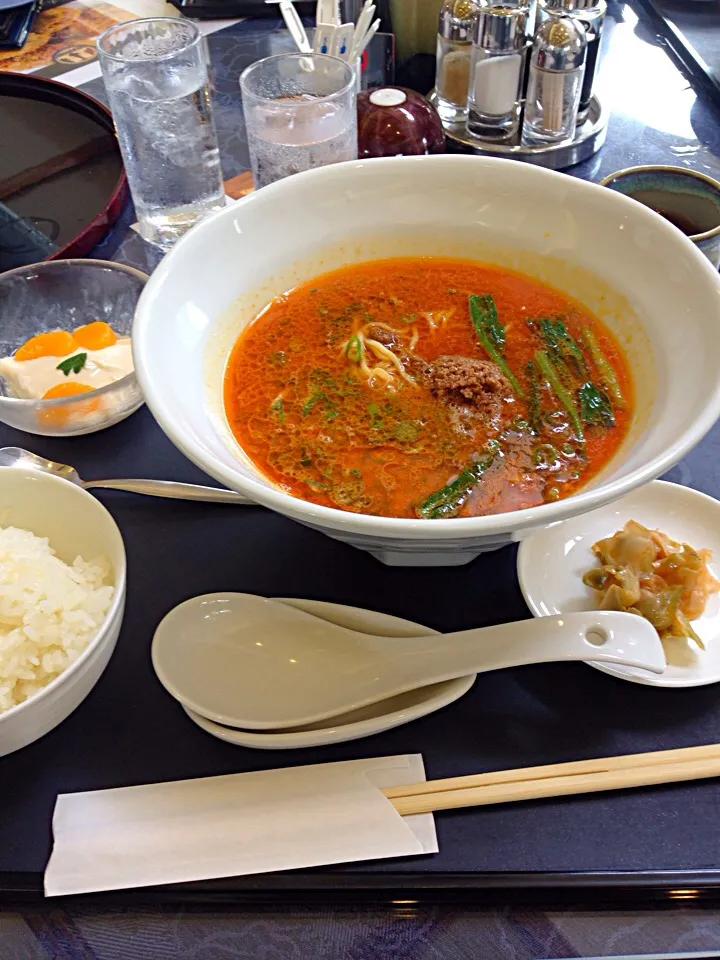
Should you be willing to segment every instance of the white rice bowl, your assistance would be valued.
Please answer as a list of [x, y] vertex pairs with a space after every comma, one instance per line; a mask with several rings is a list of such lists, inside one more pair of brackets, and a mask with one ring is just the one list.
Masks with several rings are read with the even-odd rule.
[[104, 558], [85, 559], [78, 556], [70, 566], [57, 557], [48, 539], [16, 527], [0, 527], [0, 714], [36, 694], [77, 660], [100, 629], [110, 608], [114, 592], [110, 563]]

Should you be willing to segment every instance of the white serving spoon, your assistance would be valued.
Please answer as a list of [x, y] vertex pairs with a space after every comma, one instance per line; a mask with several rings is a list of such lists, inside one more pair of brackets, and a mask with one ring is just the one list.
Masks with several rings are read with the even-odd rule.
[[313, 42], [313, 53], [320, 54], [331, 55], [334, 48], [335, 38], [336, 32], [339, 28], [332, 24], [323, 22], [316, 25]]
[[353, 61], [362, 55], [372, 39], [379, 30], [381, 23], [380, 18], [374, 21], [362, 38], [354, 42], [350, 55]]
[[[297, 728], [284, 728], [280, 730], [250, 731], [218, 724], [185, 707], [184, 711], [191, 721], [209, 734], [227, 743], [247, 748], [267, 750], [294, 749], [322, 746], [354, 740], [377, 734], [426, 716], [453, 703], [467, 693], [475, 681], [475, 673], [464, 677], [422, 687], [370, 705], [360, 710], [338, 715], [324, 721]], [[278, 598], [274, 601], [293, 606], [321, 619], [374, 636], [412, 637], [438, 635], [436, 631], [419, 624], [375, 611], [333, 603], [303, 599]]]
[[290, 0], [264, 0], [268, 4], [277, 3], [286, 26], [299, 51], [305, 53], [312, 53], [312, 46], [309, 41], [305, 28], [299, 15]]
[[330, 54], [341, 59], [348, 60], [352, 45], [355, 28], [353, 24], [342, 24], [335, 29], [333, 40], [333, 45]]
[[356, 23], [354, 33], [352, 44], [348, 59], [351, 63], [359, 54], [360, 46], [372, 22], [376, 7], [371, 0], [366, 0]]
[[420, 687], [473, 673], [552, 661], [599, 661], [634, 665], [659, 673], [666, 667], [659, 636], [651, 625], [633, 614], [594, 612], [518, 622], [431, 637], [373, 637], [328, 622], [278, 602], [250, 594], [226, 593], [197, 597], [175, 607], [159, 624], [152, 643], [152, 663], [163, 686], [185, 706], [217, 723], [248, 729], [279, 729], [317, 722]]

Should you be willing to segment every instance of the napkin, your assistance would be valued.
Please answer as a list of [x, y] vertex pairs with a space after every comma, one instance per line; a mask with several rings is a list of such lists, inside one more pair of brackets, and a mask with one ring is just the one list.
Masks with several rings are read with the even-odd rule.
[[45, 895], [54, 896], [252, 874], [338, 863], [438, 852], [437, 839], [432, 814], [402, 818], [379, 788], [425, 781], [424, 765], [420, 754], [341, 762], [61, 795], [57, 799], [53, 820], [54, 847], [45, 873]]

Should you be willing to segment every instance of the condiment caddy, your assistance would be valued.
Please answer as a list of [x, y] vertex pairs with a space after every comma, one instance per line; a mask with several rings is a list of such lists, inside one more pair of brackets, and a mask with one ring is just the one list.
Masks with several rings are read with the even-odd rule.
[[[524, 144], [518, 141], [480, 140], [469, 133], [465, 123], [444, 124], [447, 151], [451, 153], [470, 153], [482, 156], [496, 156], [519, 160], [555, 170], [562, 170], [591, 157], [603, 146], [606, 138], [609, 113], [597, 96], [593, 95], [590, 102], [587, 119], [581, 126], [575, 128], [572, 138], [559, 143], [539, 144]], [[429, 96], [430, 102], [437, 107], [437, 98], [434, 90]]]
[[592, 93], [600, 38], [606, 7], [605, 0], [510, 0], [504, 3], [493, 3], [488, 0], [446, 0], [440, 13], [438, 28], [436, 86], [430, 97], [442, 119], [450, 150], [495, 155], [503, 155], [558, 169], [588, 158], [603, 145], [607, 118], [597, 98]]

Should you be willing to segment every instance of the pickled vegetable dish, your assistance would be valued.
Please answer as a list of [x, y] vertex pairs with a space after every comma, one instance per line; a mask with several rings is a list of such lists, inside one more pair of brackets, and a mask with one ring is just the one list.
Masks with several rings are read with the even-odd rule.
[[663, 642], [675, 638], [693, 639], [702, 649], [704, 644], [689, 622], [702, 616], [710, 595], [720, 590], [720, 585], [707, 566], [713, 557], [710, 551], [674, 541], [661, 531], [649, 529], [631, 519], [612, 536], [595, 543], [592, 549], [600, 565], [588, 571], [583, 577], [583, 582], [597, 592], [600, 609], [630, 612], [645, 618], [654, 626]]
[[627, 363], [618, 342], [593, 314], [560, 292], [520, 273], [476, 262], [430, 258], [404, 258], [356, 264], [321, 276], [273, 300], [238, 338], [229, 359], [223, 387], [227, 420], [240, 446], [266, 476], [287, 493], [321, 505], [382, 516], [433, 519], [476, 516], [516, 510], [567, 497], [589, 481], [615, 454], [627, 433], [633, 414], [633, 389]]

